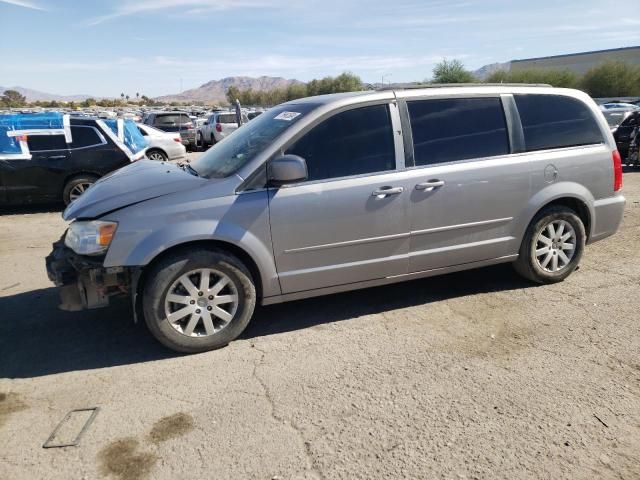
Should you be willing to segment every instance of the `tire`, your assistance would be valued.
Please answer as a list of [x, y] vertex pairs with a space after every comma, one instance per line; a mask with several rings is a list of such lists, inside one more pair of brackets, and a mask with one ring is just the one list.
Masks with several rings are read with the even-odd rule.
[[[522, 276], [527, 279], [540, 284], [548, 284], [560, 282], [567, 278], [578, 266], [583, 253], [586, 239], [584, 224], [572, 209], [562, 206], [550, 206], [540, 211], [532, 221], [528, 227], [519, 252], [519, 256], [514, 265], [515, 270]], [[562, 241], [570, 233], [574, 235]], [[562, 225], [562, 233], [558, 236], [560, 230]], [[551, 231], [549, 225], [554, 229]], [[573, 244], [573, 248], [568, 247]]]
[[147, 150], [146, 156], [149, 160], [158, 161], [168, 161], [168, 157], [166, 153], [161, 150], [157, 149], [152, 149], [148, 151]]
[[78, 175], [68, 180], [63, 189], [62, 198], [65, 205], [68, 205], [85, 191], [90, 186], [98, 180], [98, 176], [87, 174], [83, 175]]
[[[165, 346], [177, 352], [190, 353], [198, 353], [223, 347], [239, 336], [247, 326], [253, 314], [256, 301], [256, 291], [252, 277], [245, 265], [235, 257], [224, 252], [204, 249], [184, 250], [168, 256], [151, 267], [144, 284], [142, 304], [146, 323], [153, 336]], [[208, 283], [210, 296], [203, 290], [199, 290], [203, 285], [203, 271], [209, 271]], [[222, 289], [218, 288], [225, 279], [229, 281]], [[170, 298], [177, 298], [178, 302], [169, 302]], [[208, 326], [205, 317], [211, 318], [211, 322]], [[232, 298], [236, 296], [235, 309]], [[226, 315], [218, 317], [223, 310]], [[192, 283], [189, 287], [187, 280]]]

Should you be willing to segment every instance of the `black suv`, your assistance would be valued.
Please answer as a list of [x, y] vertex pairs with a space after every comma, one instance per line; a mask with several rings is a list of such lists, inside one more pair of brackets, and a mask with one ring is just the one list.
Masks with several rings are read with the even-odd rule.
[[27, 142], [32, 158], [25, 159], [0, 160], [0, 204], [14, 204], [56, 202], [62, 201], [67, 205], [80, 195], [101, 176], [130, 163], [130, 158], [97, 123], [96, 119], [70, 117], [70, 124], [72, 143], [66, 144], [64, 135], [28, 135]]
[[166, 132], [179, 132], [183, 145], [190, 149], [196, 148], [196, 130], [193, 122], [191, 118], [186, 112], [156, 112], [150, 113], [144, 117], [143, 123], [149, 125]]

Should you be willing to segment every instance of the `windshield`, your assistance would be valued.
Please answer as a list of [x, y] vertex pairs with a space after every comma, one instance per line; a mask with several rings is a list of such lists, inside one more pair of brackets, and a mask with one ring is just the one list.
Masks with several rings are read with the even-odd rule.
[[281, 105], [271, 109], [235, 131], [223, 140], [212, 147], [203, 155], [191, 164], [201, 177], [218, 178], [226, 177], [234, 173], [253, 159], [286, 130], [319, 105], [304, 103], [298, 104]]

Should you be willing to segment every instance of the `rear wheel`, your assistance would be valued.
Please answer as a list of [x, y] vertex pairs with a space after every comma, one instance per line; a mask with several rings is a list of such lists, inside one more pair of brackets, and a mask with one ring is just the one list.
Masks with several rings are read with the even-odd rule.
[[181, 352], [194, 353], [223, 347], [241, 334], [249, 322], [255, 308], [256, 294], [252, 276], [242, 262], [233, 256], [223, 252], [201, 249], [173, 254], [163, 259], [151, 269], [143, 290], [143, 305], [146, 324], [155, 338], [170, 349]]
[[97, 181], [98, 177], [93, 175], [78, 175], [78, 176], [71, 178], [66, 184], [63, 190], [63, 202], [67, 205], [82, 195], [91, 185]]
[[149, 151], [148, 151], [146, 155], [149, 160], [160, 161], [167, 161], [168, 157], [165, 152], [162, 151], [158, 149], [153, 149]]
[[541, 210], [529, 226], [521, 246], [518, 259], [514, 264], [516, 271], [524, 277], [537, 283], [554, 283], [562, 281], [570, 275], [577, 267], [583, 254], [586, 237], [585, 229], [581, 220], [574, 211], [567, 207], [561, 206], [552, 206]]

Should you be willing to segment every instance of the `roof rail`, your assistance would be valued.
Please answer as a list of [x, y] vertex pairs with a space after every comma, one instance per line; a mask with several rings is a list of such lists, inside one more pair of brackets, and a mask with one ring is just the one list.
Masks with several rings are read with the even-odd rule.
[[465, 87], [494, 87], [498, 86], [507, 87], [552, 87], [552, 85], [546, 84], [513, 83], [450, 83], [448, 84], [405, 84], [385, 86], [377, 88], [378, 91], [399, 90], [409, 90], [413, 89], [438, 88]]

